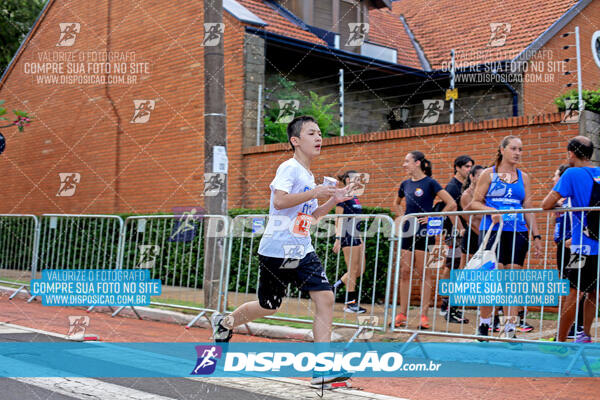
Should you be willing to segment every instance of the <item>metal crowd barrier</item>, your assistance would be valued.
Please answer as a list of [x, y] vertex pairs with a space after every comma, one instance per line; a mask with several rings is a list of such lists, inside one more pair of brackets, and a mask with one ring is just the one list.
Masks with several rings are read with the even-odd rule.
[[[160, 279], [162, 288], [161, 301], [151, 301], [153, 305], [193, 310], [201, 312], [186, 326], [189, 328], [208, 311], [215, 312], [221, 309], [221, 296], [219, 296], [216, 305], [207, 306], [204, 282], [209, 281], [208, 290], [220, 291], [228, 255], [229, 219], [225, 216], [196, 214], [194, 210], [177, 215], [153, 215], [128, 217], [125, 222], [123, 237], [123, 250], [120, 254], [121, 260], [120, 265], [125, 269], [143, 268], [151, 270], [151, 279]], [[218, 275], [205, 279], [205, 265], [218, 265]], [[205, 260], [205, 248], [209, 248], [212, 255], [210, 260]], [[120, 307], [113, 315], [121, 311], [125, 307]]]
[[[365, 246], [365, 258], [358, 263], [366, 270], [356, 281], [356, 291], [358, 295], [358, 304], [367, 309], [363, 314], [344, 313], [344, 301], [348, 299], [345, 285], [340, 286], [335, 292], [337, 301], [334, 305], [334, 326], [358, 329], [354, 337], [358, 337], [366, 329], [385, 331], [388, 324], [388, 307], [394, 246], [394, 222], [389, 216], [382, 214], [364, 214], [354, 217], [330, 214], [323, 217], [311, 227], [312, 244], [325, 270], [328, 280], [332, 284], [342, 277], [347, 268], [342, 249], [336, 254], [332, 251], [336, 237], [335, 220], [343, 218], [349, 222], [345, 233], [360, 239]], [[260, 276], [258, 256], [258, 245], [267, 225], [269, 215], [259, 214], [248, 214], [235, 217], [232, 224], [231, 241], [232, 253], [238, 261], [228, 266], [224, 284], [227, 289], [224, 293], [226, 307], [230, 310], [248, 301], [257, 300], [256, 293]], [[299, 323], [313, 323], [313, 315], [310, 298], [288, 285], [287, 296], [276, 314], [264, 318]], [[352, 264], [353, 257], [361, 257], [356, 247], [350, 247], [348, 263]]]
[[[40, 221], [39, 270], [56, 269], [121, 269], [120, 254], [122, 247], [122, 239], [123, 221], [119, 216], [107, 215], [59, 214], [43, 214]], [[31, 296], [28, 302], [32, 301], [36, 296]]]
[[[440, 235], [427, 237], [426, 247], [428, 251], [425, 255], [423, 263], [423, 272], [427, 269], [425, 264], [430, 263], [433, 276], [433, 299], [423, 299], [422, 292], [426, 282], [424, 273], [417, 278], [414, 251], [415, 241], [411, 231], [401, 232], [405, 223], [414, 223], [415, 218], [424, 217], [430, 218], [439, 217], [451, 218], [453, 226], [457, 226], [460, 215], [470, 225], [474, 218], [485, 215], [498, 214], [509, 215], [512, 219], [518, 214], [532, 213], [536, 218], [539, 233], [542, 237], [542, 256], [536, 257], [533, 253], [533, 239], [529, 230], [529, 250], [522, 269], [557, 269], [562, 272], [570, 261], [563, 256], [557, 263], [556, 256], [556, 248], [553, 242], [554, 220], [556, 212], [573, 213], [600, 209], [600, 207], [582, 207], [549, 210], [535, 209], [446, 212], [410, 214], [397, 219], [398, 225], [398, 249], [402, 249], [402, 241], [411, 240], [411, 250], [397, 251], [394, 267], [394, 278], [392, 284], [392, 316], [390, 324], [391, 331], [411, 334], [409, 342], [416, 339], [420, 335], [429, 335], [467, 339], [483, 339], [477, 335], [480, 307], [460, 307], [460, 311], [469, 319], [468, 324], [460, 323], [452, 323], [438, 314], [441, 298], [439, 294], [439, 280], [442, 279], [443, 266], [447, 264], [451, 272], [461, 267], [452, 253], [453, 245], [457, 243], [457, 237], [446, 232]], [[539, 339], [556, 335], [561, 323], [560, 315], [565, 297], [561, 296], [558, 306], [527, 306], [524, 321], [531, 324], [535, 329], [530, 332], [517, 332], [518, 337], [514, 339], [499, 337], [503, 329], [500, 325], [500, 333], [491, 329], [485, 340], [529, 342], [539, 343]], [[409, 274], [409, 294], [400, 293], [401, 265], [401, 255], [404, 251], [410, 259]], [[398, 328], [394, 326], [394, 317], [398, 312], [398, 303], [401, 294], [409, 302], [406, 315], [408, 322], [407, 326]], [[450, 236], [447, 246], [448, 254], [446, 260], [450, 260], [448, 264], [432, 262], [440, 253], [439, 247], [434, 246], [441, 241], [442, 235]], [[426, 301], [431, 305], [428, 315], [431, 327], [427, 329], [421, 329], [419, 320]], [[598, 298], [600, 281], [597, 281], [595, 297], [596, 307], [593, 328], [593, 339], [598, 341]], [[582, 311], [577, 301], [575, 322]], [[492, 310], [492, 324], [494, 315], [499, 315], [497, 305]], [[472, 254], [466, 256], [465, 265], [472, 258]], [[515, 252], [515, 244], [513, 239], [511, 257]], [[578, 273], [578, 282], [581, 282], [581, 269]], [[600, 272], [600, 263], [596, 272]], [[499, 318], [505, 322], [508, 318]], [[579, 287], [577, 293], [578, 297], [580, 293]]]
[[0, 214], [0, 283], [5, 283], [18, 286], [17, 290], [9, 297], [11, 299], [28, 286], [31, 278], [35, 276], [37, 265], [37, 249], [39, 245], [39, 221], [37, 217], [33, 215], [23, 214]]

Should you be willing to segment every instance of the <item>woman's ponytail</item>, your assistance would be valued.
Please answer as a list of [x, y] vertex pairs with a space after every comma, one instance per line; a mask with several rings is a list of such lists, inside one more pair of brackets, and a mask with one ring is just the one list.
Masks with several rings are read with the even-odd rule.
[[421, 170], [426, 174], [424, 175], [431, 177], [432, 175], [432, 163], [428, 160], [426, 159], [424, 154], [422, 152], [418, 151], [413, 151], [410, 153], [415, 161], [420, 161], [420, 166]]

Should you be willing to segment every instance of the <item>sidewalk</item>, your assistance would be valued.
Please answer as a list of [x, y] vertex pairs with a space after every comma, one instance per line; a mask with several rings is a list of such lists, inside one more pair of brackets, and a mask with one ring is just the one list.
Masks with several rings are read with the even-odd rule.
[[[491, 397], [529, 400], [536, 399], [596, 399], [600, 388], [600, 379], [596, 378], [388, 378], [384, 379], [372, 378], [352, 378], [353, 388], [359, 388], [367, 392], [418, 400], [442, 399], [447, 400], [481, 399]], [[86, 313], [84, 308], [64, 307], [44, 307], [37, 301], [27, 304], [24, 298], [18, 297], [9, 301], [5, 291], [0, 296], [0, 321], [61, 334], [66, 334], [68, 330], [68, 315], [90, 315], [90, 325], [86, 333], [99, 335], [101, 341], [110, 342], [209, 342], [211, 333], [208, 329], [196, 327], [187, 330], [181, 325], [158, 321], [140, 320], [123, 315], [111, 319], [110, 314], [99, 312]], [[272, 342], [277, 340], [248, 335], [238, 334], [233, 337], [234, 342]]]

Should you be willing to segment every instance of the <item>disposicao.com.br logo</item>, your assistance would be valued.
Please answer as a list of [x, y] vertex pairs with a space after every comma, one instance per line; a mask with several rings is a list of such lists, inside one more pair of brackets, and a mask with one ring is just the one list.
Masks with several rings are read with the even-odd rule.
[[198, 360], [194, 369], [190, 374], [199, 375], [231, 376], [241, 373], [262, 373], [293, 377], [313, 372], [322, 373], [333, 373], [345, 371], [362, 376], [377, 376], [383, 373], [395, 375], [404, 372], [438, 372], [441, 365], [430, 360], [426, 363], [406, 363], [401, 353], [393, 351], [382, 352], [377, 350], [357, 351], [301, 351], [306, 349], [291, 351], [223, 351], [220, 346], [196, 346]]

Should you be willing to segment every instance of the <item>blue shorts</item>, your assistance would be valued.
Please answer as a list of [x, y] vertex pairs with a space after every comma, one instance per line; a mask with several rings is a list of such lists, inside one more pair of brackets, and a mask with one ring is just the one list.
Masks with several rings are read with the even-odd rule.
[[260, 270], [260, 275], [258, 289], [258, 298], [261, 307], [267, 309], [274, 309], [279, 308], [283, 299], [286, 295], [288, 284], [292, 284], [303, 292], [318, 291], [333, 291], [333, 287], [329, 282], [319, 259], [315, 252], [310, 252], [302, 260], [296, 260], [270, 257], [259, 254]]

